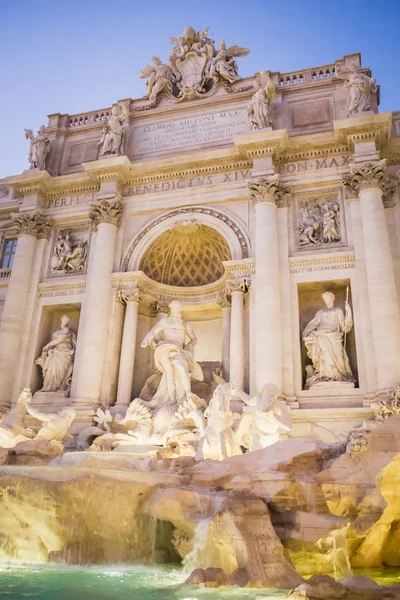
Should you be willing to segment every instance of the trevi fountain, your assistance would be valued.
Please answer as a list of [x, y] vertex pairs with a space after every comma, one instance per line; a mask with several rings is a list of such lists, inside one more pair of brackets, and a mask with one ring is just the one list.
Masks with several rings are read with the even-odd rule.
[[400, 112], [378, 113], [379, 86], [357, 54], [347, 55], [331, 64], [287, 73], [264, 70], [242, 79], [239, 69], [250, 49], [211, 39], [209, 31], [188, 28], [172, 41], [169, 58], [152, 57], [139, 75], [147, 89], [142, 98], [120, 100], [111, 107], [82, 114], [51, 114], [39, 131], [25, 130], [30, 168], [0, 181], [0, 490], [0, 596], [10, 598], [127, 598], [144, 599], [257, 598], [372, 600], [400, 597]]

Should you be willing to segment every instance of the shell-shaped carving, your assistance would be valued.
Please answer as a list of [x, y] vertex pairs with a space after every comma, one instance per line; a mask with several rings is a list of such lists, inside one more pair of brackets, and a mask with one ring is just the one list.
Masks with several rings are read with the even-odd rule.
[[127, 410], [124, 418], [116, 418], [115, 421], [118, 425], [123, 426], [130, 435], [138, 439], [143, 440], [149, 436], [151, 432], [153, 424], [153, 418], [150, 409], [144, 404], [140, 398], [135, 398], [130, 404]]

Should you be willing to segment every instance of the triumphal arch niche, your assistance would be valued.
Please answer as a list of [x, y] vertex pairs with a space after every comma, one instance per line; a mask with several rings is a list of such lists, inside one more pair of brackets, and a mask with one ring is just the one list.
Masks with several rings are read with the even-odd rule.
[[280, 433], [291, 436], [312, 435], [328, 441], [342, 440], [349, 430], [371, 417], [371, 403], [400, 380], [399, 162], [400, 112], [378, 113], [379, 87], [356, 53], [326, 65], [284, 73], [266, 69], [244, 77], [248, 48], [212, 39], [207, 29], [186, 28], [162, 58], [153, 57], [141, 72], [144, 97], [116, 102], [112, 107], [74, 115], [54, 113], [37, 133], [27, 129], [30, 169], [0, 181], [1, 256], [0, 409], [5, 413], [27, 386], [33, 394], [32, 405], [44, 412], [71, 405], [76, 414], [71, 430], [75, 434], [94, 424], [104, 433], [114, 425], [136, 432], [136, 442], [164, 445], [175, 439], [175, 452], [212, 452], [201, 434], [208, 419], [231, 430], [226, 448], [258, 447], [270, 433], [253, 436], [251, 409], [267, 415], [271, 396], [287, 407]]

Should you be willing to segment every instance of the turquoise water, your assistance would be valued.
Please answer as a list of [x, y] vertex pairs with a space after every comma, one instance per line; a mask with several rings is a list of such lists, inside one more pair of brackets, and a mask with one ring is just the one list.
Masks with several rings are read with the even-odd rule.
[[184, 586], [185, 575], [180, 571], [171, 568], [141, 567], [96, 567], [90, 568], [58, 567], [27, 567], [0, 567], [0, 600], [219, 600], [225, 598], [229, 600], [282, 600], [286, 593], [270, 590], [244, 590], [237, 588], [202, 589], [195, 586]]

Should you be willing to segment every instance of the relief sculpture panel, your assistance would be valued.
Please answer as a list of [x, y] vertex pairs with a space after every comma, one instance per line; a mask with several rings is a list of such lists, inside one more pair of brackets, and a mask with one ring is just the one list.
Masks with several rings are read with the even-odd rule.
[[50, 277], [81, 274], [86, 273], [87, 262], [89, 241], [89, 229], [87, 225], [82, 226], [72, 226], [58, 229], [55, 234], [48, 267], [48, 276]]
[[297, 199], [294, 216], [294, 220], [295, 246], [297, 250], [312, 250], [346, 245], [345, 222], [344, 224], [343, 205], [341, 200], [338, 196], [316, 197], [315, 198]]

